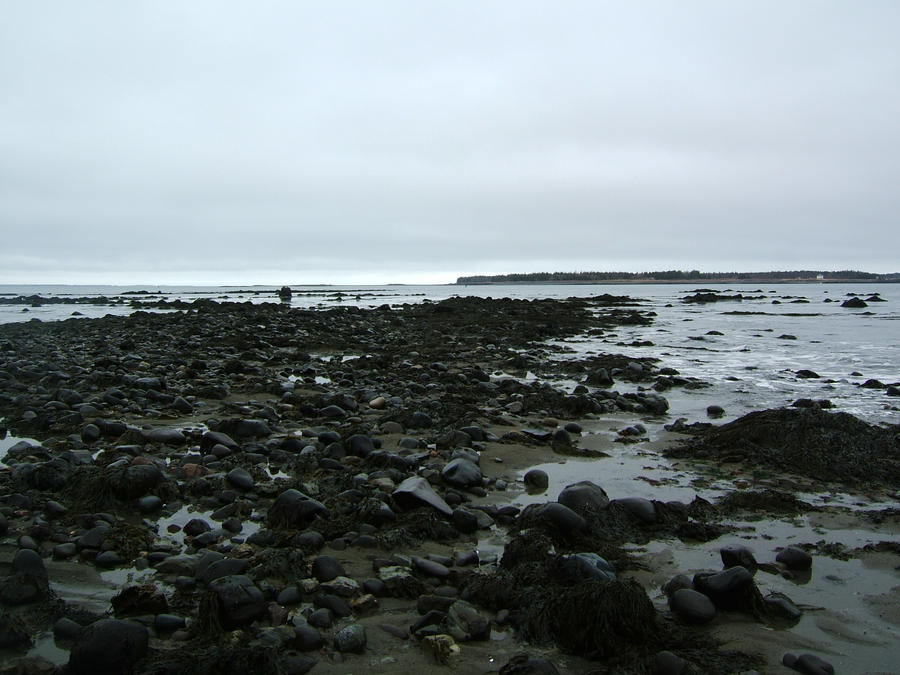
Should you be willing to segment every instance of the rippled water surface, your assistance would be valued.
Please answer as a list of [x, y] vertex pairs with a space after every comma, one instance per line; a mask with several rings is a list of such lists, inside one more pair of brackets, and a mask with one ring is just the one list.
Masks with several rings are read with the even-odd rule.
[[[291, 306], [301, 308], [353, 305], [367, 307], [436, 301], [455, 296], [504, 297], [527, 299], [585, 297], [606, 293], [634, 297], [640, 309], [657, 313], [653, 326], [626, 326], [605, 335], [577, 338], [557, 343], [570, 350], [571, 359], [605, 352], [660, 359], [660, 365], [677, 369], [683, 375], [711, 382], [713, 390], [668, 390], [672, 414], [694, 419], [704, 416], [706, 407], [713, 402], [725, 407], [727, 420], [752, 410], [787, 405], [798, 398], [829, 399], [839, 408], [872, 422], [900, 423], [900, 399], [887, 397], [884, 389], [867, 389], [859, 386], [870, 378], [893, 384], [900, 381], [900, 284], [819, 284], [717, 285], [709, 287], [721, 296], [743, 295], [743, 300], [696, 304], [682, 302], [698, 288], [696, 284], [562, 285], [295, 286]], [[278, 301], [275, 287], [0, 286], [0, 294], [104, 298], [103, 304], [0, 305], [0, 324], [37, 319], [45, 321], [69, 319], [75, 311], [87, 317], [132, 313], [130, 305], [110, 304], [119, 298], [144, 301], [209, 299], [259, 303]], [[865, 298], [877, 293], [885, 302], [871, 302], [864, 310], [840, 307], [851, 293]], [[797, 377], [797, 370], [810, 370], [821, 377], [806, 379]], [[653, 343], [648, 346], [628, 346], [637, 341]]]

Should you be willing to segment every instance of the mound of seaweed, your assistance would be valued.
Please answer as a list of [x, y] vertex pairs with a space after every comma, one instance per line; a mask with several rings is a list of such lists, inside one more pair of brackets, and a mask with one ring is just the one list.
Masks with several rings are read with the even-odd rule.
[[885, 427], [871, 425], [847, 413], [833, 413], [813, 408], [803, 409], [781, 408], [753, 412], [719, 427], [714, 427], [678, 446], [664, 451], [667, 457], [742, 461], [752, 465], [783, 470], [824, 481], [848, 483], [880, 482], [890, 486], [900, 485], [900, 428], [896, 425]]
[[587, 579], [574, 580], [565, 566], [563, 557], [555, 553], [552, 540], [541, 532], [529, 531], [514, 536], [506, 545], [498, 569], [470, 574], [463, 583], [462, 594], [493, 610], [508, 609], [511, 621], [523, 639], [533, 644], [558, 646], [561, 650], [597, 661], [596, 673], [655, 673], [654, 656], [660, 650], [669, 650], [688, 660], [694, 669], [689, 672], [738, 672], [758, 667], [759, 659], [739, 652], [718, 650], [718, 645], [707, 636], [671, 622], [657, 612], [643, 588], [635, 580], [625, 579], [606, 581]]

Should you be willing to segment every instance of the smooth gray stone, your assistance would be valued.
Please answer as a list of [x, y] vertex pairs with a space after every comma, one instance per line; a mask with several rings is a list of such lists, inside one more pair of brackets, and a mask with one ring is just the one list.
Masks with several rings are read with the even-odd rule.
[[686, 588], [681, 588], [672, 593], [669, 599], [669, 605], [673, 612], [687, 623], [698, 624], [707, 623], [716, 617], [716, 609], [709, 597], [697, 591]]
[[452, 509], [434, 490], [425, 478], [418, 476], [411, 476], [403, 481], [392, 493], [392, 497], [395, 503], [403, 509], [411, 509], [423, 505], [428, 505], [448, 517], [452, 516]]

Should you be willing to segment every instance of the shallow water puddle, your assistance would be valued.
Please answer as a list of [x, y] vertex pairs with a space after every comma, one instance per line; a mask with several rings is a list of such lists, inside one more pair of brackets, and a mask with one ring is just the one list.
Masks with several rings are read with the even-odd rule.
[[[212, 518], [213, 510], [197, 510], [194, 505], [185, 505], [169, 516], [160, 517], [157, 523], [157, 532], [159, 537], [170, 540], [182, 548], [185, 544], [183, 528], [191, 519], [201, 519], [209, 523], [214, 529], [222, 525]], [[260, 529], [260, 524], [248, 518], [242, 521], [242, 530], [229, 536], [239, 537], [244, 539]], [[176, 531], [170, 532], [169, 527], [173, 525], [179, 527]]]

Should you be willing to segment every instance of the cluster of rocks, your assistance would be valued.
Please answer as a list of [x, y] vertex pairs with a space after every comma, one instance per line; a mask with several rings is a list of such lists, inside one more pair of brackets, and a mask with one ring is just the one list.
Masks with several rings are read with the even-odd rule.
[[[8, 449], [0, 476], [0, 532], [9, 560], [0, 559], [0, 593], [9, 609], [0, 616], [0, 646], [24, 648], [51, 625], [59, 643], [71, 647], [68, 673], [305, 672], [321, 661], [335, 662], [369, 651], [373, 631], [386, 632], [398, 642], [421, 645], [437, 662], [452, 662], [470, 644], [512, 627], [526, 639], [590, 658], [617, 658], [644, 668], [658, 653], [679, 651], [674, 634], [657, 628], [657, 612], [641, 587], [618, 576], [632, 563], [620, 545], [665, 535], [707, 541], [727, 530], [715, 521], [717, 507], [699, 499], [690, 504], [631, 498], [610, 500], [600, 486], [586, 482], [570, 485], [554, 500], [521, 510], [498, 499], [514, 476], [487, 477], [481, 459], [489, 447], [543, 445], [550, 451], [578, 454], [579, 417], [617, 409], [659, 415], [669, 406], [652, 383], [678, 375], [647, 362], [627, 362], [606, 372], [609, 382], [584, 365], [583, 384], [573, 392], [501, 374], [519, 370], [553, 352], [543, 341], [636, 321], [636, 314], [588, 300], [542, 301], [455, 299], [398, 308], [301, 311], [278, 305], [195, 303], [184, 313], [0, 326], [0, 415], [13, 433], [38, 437], [42, 443], [21, 442]], [[45, 561], [127, 569], [141, 578], [122, 587], [110, 603], [111, 619], [55, 595]], [[512, 537], [500, 562], [475, 550], [479, 533], [506, 528]], [[534, 656], [511, 658], [505, 672], [552, 672], [554, 667]], [[400, 626], [380, 616], [384, 606], [413, 619]], [[525, 483], [546, 490], [547, 476], [534, 471]], [[636, 391], [612, 392], [612, 377], [637, 386]], [[563, 630], [591, 611], [596, 623]]]

